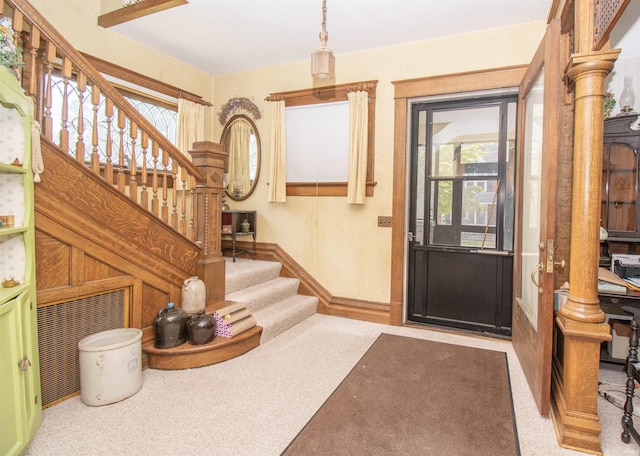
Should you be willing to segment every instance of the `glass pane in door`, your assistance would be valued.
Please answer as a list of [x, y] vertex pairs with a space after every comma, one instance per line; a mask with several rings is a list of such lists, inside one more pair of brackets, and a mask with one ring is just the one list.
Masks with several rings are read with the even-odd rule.
[[538, 286], [536, 285], [539, 275], [538, 269], [539, 265], [540, 217], [541, 190], [540, 185], [541, 180], [543, 133], [543, 87], [544, 75], [542, 70], [538, 76], [534, 85], [526, 99], [523, 177], [522, 238], [521, 265], [521, 291], [518, 302], [529, 319], [534, 328], [537, 328], [538, 312]]
[[490, 180], [470, 180], [464, 181], [462, 195], [461, 234], [461, 246], [484, 248], [496, 248], [496, 225], [497, 197], [499, 188], [499, 181], [495, 179]]
[[476, 107], [467, 106], [463, 109], [450, 109], [434, 110], [430, 154], [431, 206], [432, 213], [430, 244], [463, 247], [497, 249], [496, 223], [498, 215], [500, 183], [499, 174], [506, 168], [500, 163], [501, 151], [504, 158], [504, 138], [501, 146], [500, 140], [502, 104], [495, 103]]
[[504, 200], [503, 225], [504, 226], [503, 239], [503, 249], [509, 251], [513, 251], [514, 228], [515, 200], [514, 190], [515, 172], [516, 127], [517, 103], [513, 102], [508, 104], [507, 113], [507, 137], [505, 163], [506, 163], [505, 178], [506, 183], [503, 187], [505, 193]]
[[626, 144], [610, 144], [608, 158], [608, 179], [603, 179], [603, 184], [609, 183], [607, 209], [604, 218], [605, 225], [610, 232], [636, 232], [636, 203], [638, 158], [634, 150]]
[[431, 156], [431, 177], [458, 177], [480, 175], [489, 175], [494, 176], [498, 174], [499, 117], [500, 111], [500, 106], [489, 106], [485, 107], [440, 111], [433, 112], [433, 122]]
[[426, 183], [425, 179], [426, 169], [426, 153], [427, 131], [426, 112], [421, 110], [418, 115], [417, 150], [417, 155], [415, 164], [416, 176], [416, 180], [415, 184], [416, 190], [415, 221], [415, 240], [418, 245], [425, 245], [425, 197], [426, 191], [425, 187]]

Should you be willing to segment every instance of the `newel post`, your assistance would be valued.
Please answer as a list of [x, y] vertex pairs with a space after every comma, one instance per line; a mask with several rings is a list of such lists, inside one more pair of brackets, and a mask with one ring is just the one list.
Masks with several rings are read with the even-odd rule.
[[194, 192], [196, 221], [196, 241], [202, 248], [201, 257], [198, 264], [198, 276], [205, 283], [207, 300], [207, 306], [224, 301], [225, 291], [225, 264], [221, 251], [221, 240], [222, 196], [224, 191], [223, 180], [228, 154], [220, 144], [208, 141], [195, 142], [190, 152], [194, 165], [201, 171], [202, 179], [196, 182], [196, 187]]
[[601, 430], [597, 408], [600, 349], [602, 341], [610, 340], [609, 325], [605, 323], [605, 314], [600, 308], [597, 290], [599, 259], [599, 232], [601, 184], [603, 153], [604, 116], [603, 111], [605, 78], [613, 68], [619, 50], [572, 55], [566, 74], [575, 83], [574, 120], [574, 136], [571, 228], [570, 287], [567, 303], [558, 312], [556, 317], [557, 335], [552, 373], [552, 411], [559, 442], [564, 447], [595, 454], [601, 454], [600, 434]]

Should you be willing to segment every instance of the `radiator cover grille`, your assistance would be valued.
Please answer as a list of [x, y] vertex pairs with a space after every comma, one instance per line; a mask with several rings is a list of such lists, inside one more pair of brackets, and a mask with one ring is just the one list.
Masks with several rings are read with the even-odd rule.
[[126, 317], [127, 288], [55, 304], [38, 308], [38, 324], [42, 401], [43, 406], [52, 405], [66, 398], [77, 394], [80, 390], [78, 342], [85, 337], [100, 331], [126, 327], [128, 319]]

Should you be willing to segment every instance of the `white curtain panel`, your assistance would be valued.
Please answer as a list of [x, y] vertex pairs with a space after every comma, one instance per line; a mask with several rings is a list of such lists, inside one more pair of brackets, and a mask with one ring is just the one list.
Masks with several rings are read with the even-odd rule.
[[188, 151], [193, 148], [193, 143], [204, 140], [204, 123], [205, 105], [190, 101], [183, 98], [178, 98], [178, 106], [177, 147], [184, 155], [190, 158]]
[[230, 136], [231, 140], [229, 144], [229, 168], [228, 166], [229, 179], [232, 193], [238, 193], [244, 195], [250, 189], [250, 171], [249, 166], [250, 142], [253, 131], [251, 124], [245, 120], [240, 118], [234, 121], [231, 127]]
[[350, 111], [350, 130], [349, 153], [349, 168], [347, 194], [347, 203], [352, 204], [364, 204], [366, 192], [367, 157], [368, 139], [368, 94], [366, 91], [348, 92]]
[[285, 132], [285, 100], [273, 101], [271, 105], [272, 115], [270, 150], [271, 154], [270, 173], [270, 182], [268, 196], [268, 202], [286, 202], [286, 163]]

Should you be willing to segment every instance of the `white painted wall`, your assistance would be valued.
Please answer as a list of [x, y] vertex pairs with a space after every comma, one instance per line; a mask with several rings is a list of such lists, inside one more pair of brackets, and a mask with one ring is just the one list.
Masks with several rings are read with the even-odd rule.
[[635, 111], [640, 111], [640, 1], [635, 0], [630, 2], [610, 36], [610, 46], [613, 48], [621, 48], [620, 54], [612, 72], [607, 78], [606, 83], [606, 90], [611, 91], [618, 102], [613, 111], [612, 115], [619, 113], [620, 107], [619, 99], [623, 89], [624, 77], [631, 74], [633, 78], [633, 88], [636, 96]]

